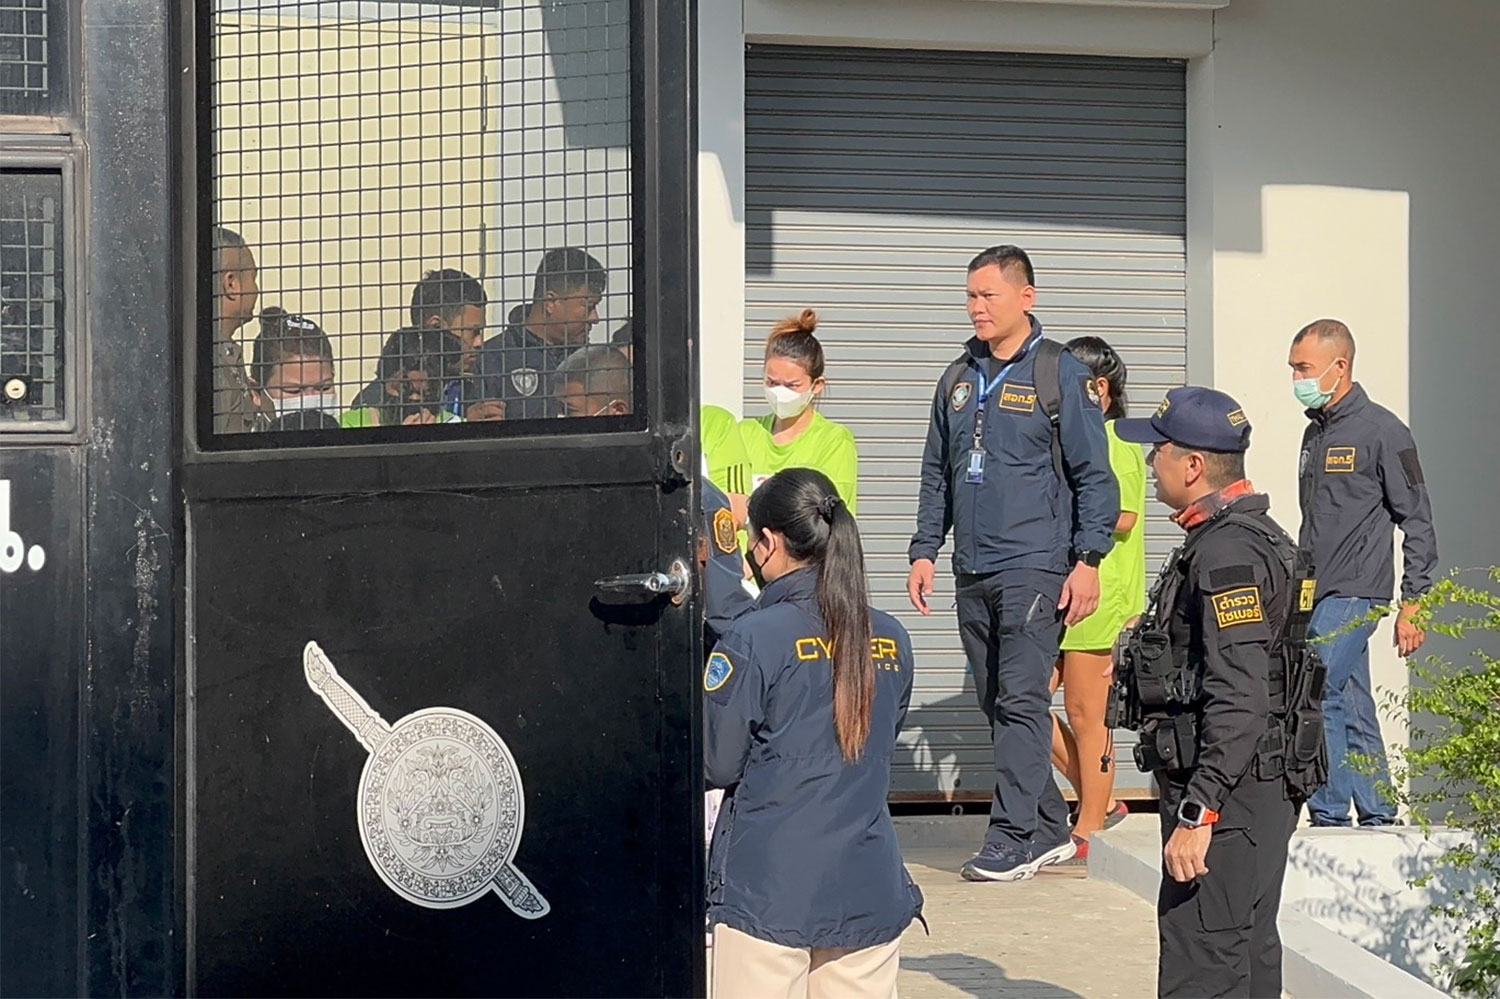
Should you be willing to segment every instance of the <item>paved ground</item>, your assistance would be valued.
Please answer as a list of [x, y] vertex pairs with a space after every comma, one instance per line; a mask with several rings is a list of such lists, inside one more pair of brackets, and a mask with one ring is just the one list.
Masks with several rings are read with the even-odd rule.
[[900, 992], [902, 999], [947, 999], [961, 996], [976, 999], [1098, 999], [1155, 995], [1156, 933], [1153, 907], [1122, 888], [1069, 873], [1045, 873], [1030, 881], [1011, 884], [974, 884], [961, 880], [956, 872], [971, 850], [922, 846], [904, 850], [909, 869], [924, 892], [931, 937], [916, 923], [903, 940]]

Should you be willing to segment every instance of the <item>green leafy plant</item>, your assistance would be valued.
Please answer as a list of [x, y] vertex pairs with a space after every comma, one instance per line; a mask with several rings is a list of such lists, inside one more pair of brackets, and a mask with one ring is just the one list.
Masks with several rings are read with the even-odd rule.
[[1457, 874], [1434, 909], [1464, 930], [1449, 959], [1453, 994], [1480, 999], [1500, 997], [1500, 823], [1500, 588], [1500, 568], [1454, 570], [1421, 599], [1415, 621], [1428, 631], [1470, 645], [1468, 662], [1456, 663], [1435, 654], [1410, 662], [1411, 680], [1406, 691], [1387, 694], [1387, 705], [1405, 709], [1410, 717], [1409, 745], [1391, 748], [1391, 783], [1382, 789], [1390, 799], [1407, 808], [1414, 822], [1428, 835], [1442, 825], [1463, 835], [1438, 857], [1436, 867], [1413, 880], [1413, 887], [1426, 888], [1445, 873]]

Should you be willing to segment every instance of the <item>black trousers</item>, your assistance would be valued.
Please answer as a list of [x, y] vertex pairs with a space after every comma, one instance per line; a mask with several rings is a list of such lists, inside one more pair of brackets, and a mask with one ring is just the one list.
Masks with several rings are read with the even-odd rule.
[[[1160, 947], [1158, 991], [1159, 997], [1278, 999], [1282, 994], [1282, 948], [1277, 921], [1290, 838], [1294, 830], [1301, 804], [1290, 801], [1282, 778], [1262, 782], [1248, 773], [1227, 797], [1204, 863], [1210, 873], [1185, 885], [1172, 879], [1164, 867], [1158, 902]], [[1177, 825], [1176, 812], [1187, 782], [1157, 774], [1162, 787], [1161, 812], [1163, 846]]]
[[963, 647], [975, 679], [978, 702], [992, 728], [995, 780], [987, 842], [1047, 850], [1067, 840], [1069, 834], [1067, 806], [1053, 778], [1051, 759], [1052, 722], [1049, 683], [1058, 656], [1061, 627], [1057, 605], [1064, 577], [1039, 570], [1010, 570], [982, 575], [958, 575], [956, 583], [958, 620]]

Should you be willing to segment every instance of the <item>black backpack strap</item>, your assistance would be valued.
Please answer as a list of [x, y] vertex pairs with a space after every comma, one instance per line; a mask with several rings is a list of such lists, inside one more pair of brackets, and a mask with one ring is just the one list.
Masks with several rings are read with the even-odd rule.
[[1061, 387], [1060, 382], [1060, 358], [1065, 349], [1064, 345], [1054, 340], [1043, 338], [1037, 343], [1034, 367], [1034, 385], [1038, 395], [1038, 400], [1051, 425], [1051, 448], [1055, 473], [1059, 481], [1066, 481], [1060, 434]]
[[965, 353], [956, 358], [945, 370], [940, 380], [940, 384], [942, 397], [945, 401], [951, 398], [954, 388], [967, 369], [967, 364], [969, 355]]

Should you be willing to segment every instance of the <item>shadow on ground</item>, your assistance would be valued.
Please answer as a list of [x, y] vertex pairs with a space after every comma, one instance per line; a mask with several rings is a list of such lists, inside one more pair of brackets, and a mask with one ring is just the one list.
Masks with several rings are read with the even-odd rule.
[[958, 952], [902, 958], [902, 971], [929, 975], [976, 999], [1081, 999], [1080, 994], [1051, 983], [1030, 979], [1013, 979], [1007, 976], [1004, 968], [989, 960]]

